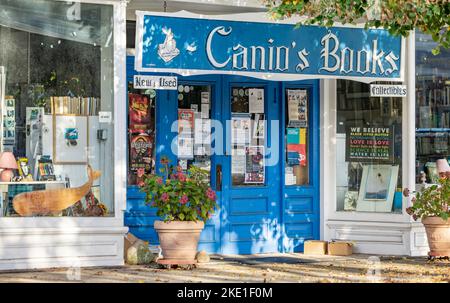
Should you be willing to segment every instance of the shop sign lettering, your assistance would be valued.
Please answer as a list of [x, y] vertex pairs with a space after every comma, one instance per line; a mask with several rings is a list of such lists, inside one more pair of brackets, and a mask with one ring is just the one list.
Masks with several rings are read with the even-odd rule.
[[146, 76], [136, 75], [134, 76], [133, 87], [136, 89], [149, 89], [172, 90], [176, 90], [178, 86], [177, 79], [177, 77], [155, 76]]
[[387, 85], [375, 84], [371, 84], [370, 87], [370, 96], [373, 97], [406, 97], [407, 93], [407, 90], [406, 85]]
[[254, 22], [243, 22], [212, 19], [202, 19], [154, 15], [150, 13], [138, 12], [137, 33], [142, 39], [138, 41], [134, 67], [139, 71], [165, 71], [186, 74], [228, 73], [248, 75], [263, 78], [279, 79], [326, 78], [370, 78], [370, 80], [402, 80], [403, 75], [402, 52], [402, 38], [393, 36], [383, 29], [369, 29], [345, 27], [336, 27], [328, 28], [313, 26], [304, 26], [297, 28], [292, 24], [285, 24]]

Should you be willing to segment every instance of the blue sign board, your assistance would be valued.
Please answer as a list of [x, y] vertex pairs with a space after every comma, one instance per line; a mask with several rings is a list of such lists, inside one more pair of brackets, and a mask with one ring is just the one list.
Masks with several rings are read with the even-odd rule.
[[306, 26], [296, 27], [295, 24], [262, 22], [261, 21], [225, 20], [214, 17], [207, 18], [184, 13], [164, 15], [137, 11], [137, 35], [135, 67], [137, 71], [165, 72], [173, 72], [186, 75], [216, 73], [245, 75], [267, 79], [280, 80], [296, 80], [308, 78], [364, 78], [369, 81], [381, 80], [398, 81], [403, 80], [403, 64], [402, 60], [403, 42], [401, 37], [393, 36], [383, 29], [373, 29], [365, 30], [359, 27], [330, 27]]

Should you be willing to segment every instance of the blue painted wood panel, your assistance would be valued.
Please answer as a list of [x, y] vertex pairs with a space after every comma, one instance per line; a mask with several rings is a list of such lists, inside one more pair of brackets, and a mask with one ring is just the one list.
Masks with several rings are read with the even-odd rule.
[[[231, 118], [230, 103], [230, 90], [233, 85], [244, 85], [265, 88], [267, 132], [268, 147], [276, 144], [273, 140], [279, 140], [279, 165], [266, 166], [266, 185], [259, 187], [233, 187], [231, 183], [231, 159], [229, 150], [222, 154], [213, 156], [211, 166], [211, 186], [216, 189], [215, 166], [221, 164], [223, 169], [223, 183], [222, 190], [217, 192], [218, 196], [219, 210], [206, 225], [201, 237], [199, 248], [212, 253], [233, 253], [246, 254], [250, 253], [303, 251], [303, 242], [308, 239], [319, 239], [320, 224], [319, 209], [320, 204], [319, 189], [319, 151], [319, 81], [284, 82], [286, 83], [257, 80], [245, 77], [208, 75], [192, 77], [178, 77], [180, 84], [199, 85], [212, 85], [211, 118], [224, 122]], [[309, 108], [310, 133], [308, 147], [310, 183], [306, 186], [284, 186], [285, 150], [284, 135], [272, 139], [270, 121], [279, 121], [279, 134], [285, 134], [285, 97], [284, 91], [288, 88], [298, 88], [307, 89], [310, 97]], [[173, 122], [177, 120], [177, 91], [158, 91], [156, 107], [156, 158], [157, 164], [162, 156], [166, 156], [176, 165], [176, 157], [171, 151], [170, 145], [177, 133], [170, 131]], [[158, 219], [155, 210], [144, 204], [144, 196], [136, 186], [129, 186], [127, 193], [127, 209], [125, 213], [125, 223], [135, 235], [154, 244], [158, 243], [157, 235], [153, 228], [154, 221]], [[127, 77], [130, 82], [135, 73], [133, 57], [127, 57]], [[230, 139], [224, 128], [224, 137]]]

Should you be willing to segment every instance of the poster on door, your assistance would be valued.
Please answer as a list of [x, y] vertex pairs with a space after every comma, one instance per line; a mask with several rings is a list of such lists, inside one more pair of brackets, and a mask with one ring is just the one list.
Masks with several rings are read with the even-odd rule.
[[294, 128], [306, 127], [308, 126], [307, 121], [307, 106], [308, 108], [307, 91], [305, 90], [300, 90], [287, 90], [288, 114], [289, 121], [288, 124], [289, 127], [296, 127]]
[[192, 136], [194, 130], [195, 112], [194, 110], [190, 109], [178, 109], [178, 135], [181, 136]]
[[240, 115], [234, 114], [232, 118], [231, 125], [232, 130], [231, 137], [231, 143], [234, 145], [246, 145], [250, 144], [251, 122], [249, 115], [245, 114], [244, 115]]
[[246, 146], [245, 149], [245, 176], [244, 183], [263, 184], [265, 181], [264, 146]]
[[258, 114], [260, 113], [264, 113], [264, 89], [259, 89], [253, 88], [248, 90], [249, 92], [249, 113], [254, 113]]
[[287, 164], [290, 166], [294, 166], [298, 165], [305, 166], [307, 165], [306, 148], [306, 128], [287, 128]]
[[153, 164], [152, 161], [152, 156], [153, 146], [152, 137], [145, 133], [136, 132], [138, 133], [130, 133], [130, 152], [129, 156], [130, 182], [132, 184], [139, 184], [143, 179], [144, 174], [150, 173]]
[[150, 106], [150, 101], [149, 97], [145, 95], [135, 94], [129, 94], [129, 128], [135, 130], [147, 130], [149, 125], [151, 121]]
[[177, 154], [178, 158], [183, 159], [193, 159], [194, 157], [194, 140], [192, 137], [188, 137], [178, 136], [178, 152]]

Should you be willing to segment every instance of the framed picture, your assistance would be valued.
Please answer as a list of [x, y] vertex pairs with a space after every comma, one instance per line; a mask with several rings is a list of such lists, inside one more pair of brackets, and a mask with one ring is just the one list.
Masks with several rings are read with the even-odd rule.
[[359, 192], [356, 210], [358, 211], [377, 212], [391, 212], [392, 210], [393, 200], [397, 182], [399, 169], [399, 165], [371, 165], [363, 165], [363, 171], [360, 190]]
[[89, 128], [87, 116], [53, 115], [53, 156], [55, 164], [84, 164], [88, 163], [88, 148], [89, 144], [88, 133]]

